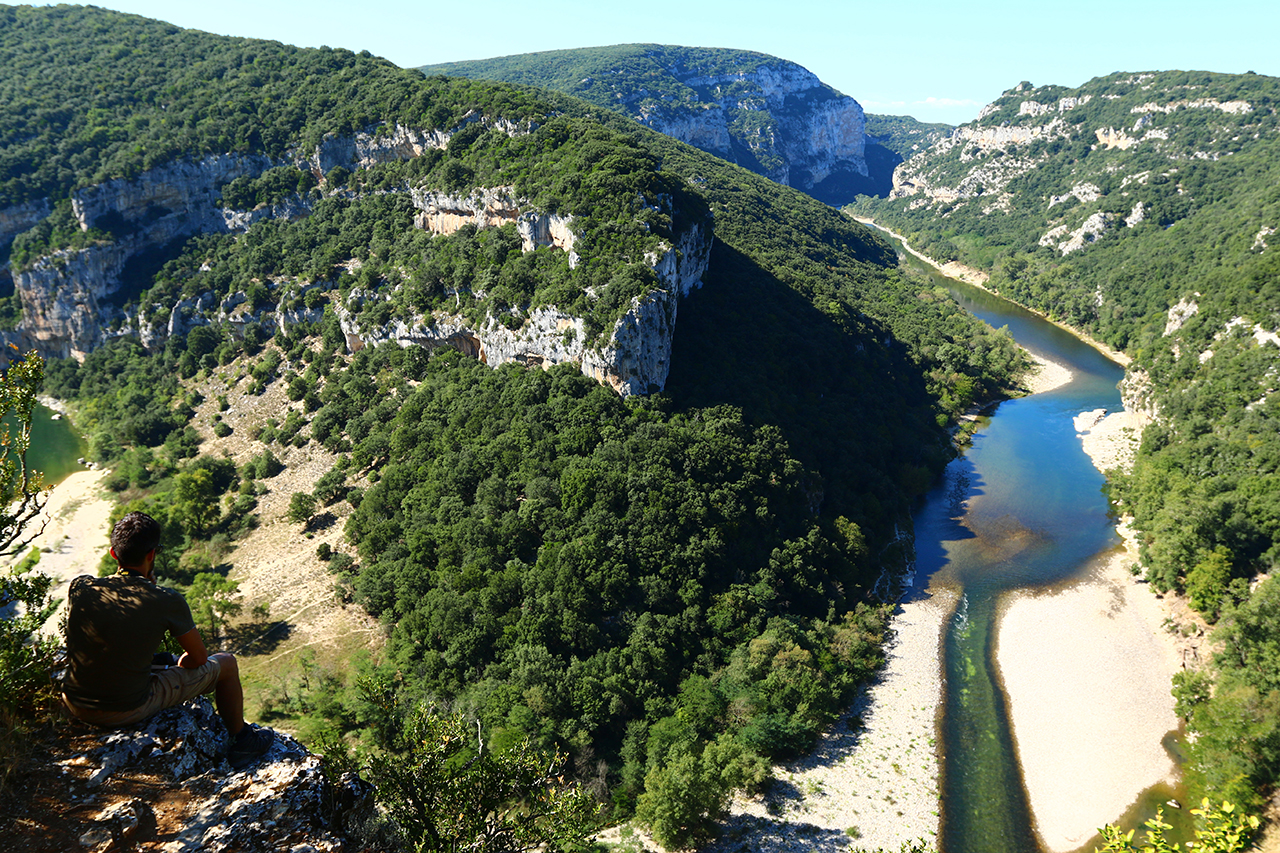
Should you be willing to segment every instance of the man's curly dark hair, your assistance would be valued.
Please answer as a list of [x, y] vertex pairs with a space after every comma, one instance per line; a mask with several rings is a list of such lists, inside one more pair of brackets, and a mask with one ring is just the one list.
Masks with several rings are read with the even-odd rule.
[[161, 533], [159, 524], [150, 516], [141, 512], [131, 512], [123, 517], [113, 528], [111, 536], [111, 545], [118, 563], [122, 566], [139, 566], [148, 552], [157, 547], [160, 541]]

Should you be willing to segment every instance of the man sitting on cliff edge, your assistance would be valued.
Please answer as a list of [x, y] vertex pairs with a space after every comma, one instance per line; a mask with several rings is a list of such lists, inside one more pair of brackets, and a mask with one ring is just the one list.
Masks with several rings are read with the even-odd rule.
[[[155, 584], [154, 565], [160, 539], [160, 526], [146, 513], [130, 512], [115, 525], [111, 535], [111, 554], [120, 568], [108, 578], [76, 577], [70, 585], [66, 634], [69, 663], [63, 687], [63, 701], [74, 716], [96, 726], [115, 727], [137, 723], [164, 709], [213, 690], [217, 709], [231, 736], [227, 759], [237, 769], [248, 766], [270, 748], [274, 738], [273, 731], [246, 724], [243, 717], [243, 693], [235, 657], [228, 653], [208, 654], [183, 595]], [[185, 651], [175, 665], [152, 666], [167, 630]]]

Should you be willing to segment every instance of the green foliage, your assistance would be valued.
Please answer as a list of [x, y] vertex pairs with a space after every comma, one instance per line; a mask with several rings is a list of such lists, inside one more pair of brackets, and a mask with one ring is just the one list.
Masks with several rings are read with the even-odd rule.
[[[35, 549], [12, 570], [0, 575], [0, 659], [0, 724], [5, 729], [0, 738], [0, 789], [5, 785], [10, 770], [9, 751], [15, 746], [14, 732], [54, 707], [56, 696], [50, 680], [57, 642], [39, 633], [57, 605], [48, 595], [54, 579], [32, 570], [40, 556]], [[0, 415], [4, 416], [3, 439], [0, 443], [0, 554], [19, 554], [40, 531], [29, 529], [47, 501], [47, 490], [42, 489], [41, 476], [26, 467], [26, 452], [29, 447], [31, 416], [44, 371], [44, 362], [34, 352], [10, 362], [0, 381]]]
[[[368, 758], [368, 778], [376, 780], [377, 797], [413, 849], [425, 851], [477, 850], [498, 853], [536, 849], [555, 851], [586, 849], [599, 807], [582, 787], [565, 783], [562, 768], [567, 758], [559, 753], [547, 755], [526, 738], [506, 749], [495, 749], [483, 743], [481, 727], [459, 714], [443, 714], [424, 704], [394, 722], [390, 719], [403, 713], [387, 705], [381, 714], [386, 749]], [[368, 688], [376, 700], [377, 687]]]
[[[795, 68], [794, 64], [757, 52], [647, 44], [634, 44], [533, 53], [486, 60], [448, 63], [422, 67], [424, 73], [505, 81], [559, 91], [646, 122], [701, 118], [709, 109], [722, 113], [737, 146], [716, 153], [734, 158], [742, 165], [760, 174], [776, 171], [785, 161], [772, 141], [781, 120], [765, 110], [765, 91], [748, 76], [762, 65]], [[825, 86], [816, 96], [831, 100], [839, 95]]]
[[[804, 749], [878, 664], [886, 614], [867, 587], [897, 557], [885, 545], [952, 451], [939, 423], [972, 401], [997, 397], [1023, 365], [1014, 345], [894, 270], [895, 254], [880, 238], [813, 200], [577, 102], [490, 84], [421, 78], [367, 57], [219, 39], [107, 13], [61, 9], [13, 12], [40, 26], [96, 20], [139, 50], [140, 88], [116, 87], [97, 115], [73, 97], [45, 140], [92, 119], [109, 131], [51, 177], [11, 168], [1, 188], [15, 199], [64, 196], [77, 186], [199, 153], [310, 151], [325, 133], [387, 132], [397, 124], [452, 133], [445, 151], [327, 177], [303, 218], [259, 222], [245, 234], [194, 236], [132, 294], [142, 321], [156, 323], [178, 298], [243, 292], [251, 310], [324, 306], [318, 353], [302, 332], [246, 326], [243, 341], [218, 325], [197, 326], [151, 354], [127, 339], [49, 368], [55, 394], [79, 401], [96, 459], [121, 463], [113, 483], [164, 524], [163, 570], [195, 584], [218, 560], [198, 543], [251, 524], [255, 491], [199, 459], [190, 401], [178, 381], [246, 357], [258, 393], [283, 374], [312, 420], [293, 410], [259, 434], [263, 444], [315, 441], [344, 458], [295, 512], [300, 522], [344, 493], [353, 509], [345, 531], [361, 557], [334, 553], [329, 564], [354, 596], [389, 625], [388, 668], [402, 672], [414, 699], [448, 700], [475, 713], [496, 746], [530, 742], [601, 760], [621, 813], [637, 802], [646, 784], [694, 766], [705, 790], [688, 824], [693, 834], [730, 787], [759, 784], [768, 760]], [[695, 226], [709, 227], [713, 210], [716, 241], [704, 287], [682, 305], [667, 394], [626, 402], [566, 365], [547, 372], [509, 365], [495, 371], [446, 351], [428, 361], [421, 348], [364, 348], [349, 357], [336, 313], [341, 305], [367, 328], [401, 320], [432, 323], [436, 310], [520, 328], [531, 308], [553, 305], [584, 318], [589, 346], [658, 281], [641, 261]], [[505, 185], [529, 208], [570, 218], [581, 263], [553, 248], [524, 252], [513, 227], [467, 229], [435, 238], [416, 228], [410, 190], [440, 190], [456, 195]], [[285, 166], [222, 188], [226, 204], [272, 204], [298, 192], [306, 179]], [[644, 807], [686, 825], [673, 785], [657, 785]], [[159, 113], [186, 129], [153, 149]], [[274, 457], [263, 449], [243, 474], [271, 477]], [[113, 68], [68, 87], [111, 86]], [[0, 82], [27, 74], [33, 59], [24, 55]], [[76, 236], [55, 237], [51, 218], [41, 253]], [[159, 70], [149, 45], [169, 51]]]
[[[1118, 349], [1136, 351], [1156, 344], [1163, 331], [1163, 312], [1181, 296], [1198, 291], [1209, 300], [1248, 304], [1249, 269], [1264, 259], [1253, 242], [1261, 223], [1271, 221], [1280, 207], [1275, 173], [1279, 166], [1280, 80], [1268, 76], [1168, 72], [1152, 75], [1117, 74], [1093, 80], [1076, 89], [1045, 87], [1010, 90], [973, 126], [980, 131], [1006, 126], [1046, 126], [1050, 117], [1023, 111], [1022, 103], [1033, 102], [1050, 107], [1056, 116], [1059, 98], [1089, 99], [1062, 113], [1057, 128], [1021, 143], [986, 149], [951, 142], [931, 150], [922, 169], [928, 184], [965, 187], [962, 199], [916, 206], [922, 196], [859, 202], [858, 208], [907, 236], [916, 248], [940, 260], [958, 260], [993, 272], [989, 285], [1004, 295], [1083, 330]], [[1071, 231], [1092, 215], [1112, 217], [1112, 227], [1100, 240], [1066, 256], [1039, 243], [1043, 235], [1061, 224]], [[1100, 146], [1095, 130], [1113, 128], [1143, 142], [1123, 149]], [[1203, 100], [1248, 102], [1250, 110], [1235, 112], [1178, 105]], [[1087, 183], [1100, 191], [1098, 198], [1080, 202], [1072, 190]], [[1123, 221], [1141, 203], [1145, 218], [1129, 227]], [[991, 186], [991, 174], [1016, 174], [1005, 186]]]
[[297, 523], [308, 523], [316, 511], [316, 499], [310, 493], [302, 492], [294, 492], [291, 496], [287, 513], [287, 518], [291, 521]]
[[[1041, 128], [1021, 142], [979, 146], [972, 135], [958, 134], [931, 149], [909, 167], [915, 183], [960, 189], [959, 198], [915, 196], [862, 202], [854, 207], [905, 234], [915, 247], [940, 260], [957, 260], [992, 272], [987, 286], [1133, 356], [1130, 387], [1159, 418], [1145, 429], [1132, 475], [1113, 475], [1109, 494], [1136, 519], [1146, 576], [1157, 590], [1178, 590], [1211, 622], [1220, 619], [1227, 648], [1209, 673], [1180, 676], [1174, 693], [1193, 733], [1188, 778], [1194, 792], [1252, 808], [1280, 778], [1280, 736], [1273, 721], [1280, 686], [1255, 674], [1274, 666], [1275, 623], [1256, 619], [1274, 595], [1264, 583], [1250, 598], [1250, 578], [1274, 572], [1280, 560], [1280, 397], [1273, 392], [1280, 351], [1263, 333], [1274, 332], [1280, 309], [1280, 257], [1268, 232], [1280, 211], [1280, 78], [1177, 71], [1143, 75], [1113, 74], [1075, 89], [1022, 85], [1005, 93], [970, 129], [1013, 140], [1019, 129]], [[1105, 234], [1066, 255], [1056, 245], [1088, 219], [1109, 221]], [[1108, 146], [1103, 129], [1131, 138], [1124, 146]], [[1170, 309], [1181, 302], [1182, 318], [1171, 318]]]
[[1208, 674], [1181, 674], [1174, 682], [1179, 714], [1187, 718], [1190, 733], [1187, 779], [1194, 793], [1214, 799], [1228, 799], [1250, 812], [1261, 807], [1266, 793], [1280, 780], [1280, 674], [1280, 583], [1272, 577], [1260, 585], [1251, 597], [1239, 604], [1229, 604], [1223, 611], [1215, 636], [1223, 649], [1214, 659], [1215, 670], [1212, 683]]
[[[1192, 808], [1191, 813], [1197, 817], [1196, 842], [1188, 842], [1185, 847], [1208, 853], [1234, 853], [1245, 849], [1259, 826], [1259, 818], [1243, 812], [1230, 802], [1222, 802], [1221, 807], [1214, 807], [1206, 797], [1199, 808]], [[1156, 816], [1144, 824], [1146, 830], [1141, 842], [1134, 842], [1135, 829], [1123, 834], [1114, 824], [1099, 829], [1104, 842], [1103, 846], [1096, 849], [1096, 853], [1173, 853], [1179, 848], [1165, 838], [1165, 832], [1173, 827], [1163, 820], [1163, 810], [1158, 808]]]
[[953, 128], [947, 124], [920, 122], [909, 116], [898, 116], [878, 115], [867, 113], [865, 117], [865, 129], [868, 139], [891, 150], [902, 159], [908, 158], [940, 139]]
[[16, 271], [28, 267], [40, 257], [51, 254], [54, 249], [81, 249], [110, 239], [110, 234], [98, 228], [82, 230], [72, 211], [70, 198], [61, 200], [55, 205], [51, 214], [31, 229], [18, 235], [13, 241], [10, 257], [12, 268]]
[[187, 592], [187, 599], [196, 618], [206, 629], [211, 642], [216, 642], [229, 618], [238, 615], [242, 609], [242, 605], [234, 599], [238, 592], [239, 583], [214, 572], [204, 571], [196, 574]]
[[223, 186], [221, 202], [223, 206], [245, 210], [249, 210], [261, 205], [275, 204], [293, 195], [305, 193], [317, 185], [317, 181], [311, 172], [287, 165], [268, 170], [256, 178], [241, 176]]
[[[350, 459], [326, 475], [332, 487], [381, 457], [345, 528], [362, 557], [359, 574], [349, 574], [350, 557], [334, 553], [329, 566], [390, 629], [389, 665], [411, 675], [406, 689], [473, 709], [497, 743], [535, 742], [585, 747], [622, 770], [614, 801], [626, 812], [649, 777], [669, 780], [671, 763], [687, 752], [721, 798], [734, 787], [760, 784], [770, 756], [789, 756], [807, 747], [878, 665], [886, 612], [859, 602], [872, 576], [862, 531], [849, 519], [818, 520], [811, 515], [802, 475], [773, 428], [750, 428], [728, 407], [668, 414], [660, 404], [624, 401], [567, 365], [546, 372], [507, 365], [495, 371], [445, 350], [421, 368], [397, 345], [358, 352], [347, 369], [330, 373], [315, 422], [327, 443], [340, 439], [354, 446]], [[657, 813], [685, 808], [653, 793], [644, 802]], [[402, 371], [414, 367], [418, 385], [409, 387]]]
[[[517, 121], [530, 116], [532, 99], [463, 81], [428, 80], [376, 57], [340, 49], [304, 49], [269, 41], [220, 37], [151, 20], [90, 7], [5, 7], [0, 17], [0, 207], [43, 198], [66, 198], [72, 189], [116, 177], [132, 178], [142, 171], [181, 157], [231, 153], [262, 153], [281, 158], [295, 145], [310, 152], [328, 134], [350, 134], [386, 122], [429, 128], [453, 128], [472, 107]], [[247, 189], [255, 201], [272, 199], [291, 180], [295, 192], [307, 179], [287, 172], [257, 179]]]
[[11, 571], [0, 575], [0, 609], [7, 611], [0, 621], [0, 721], [7, 730], [52, 709], [56, 703], [56, 696], [49, 679], [58, 643], [55, 639], [41, 635], [38, 630], [52, 614], [57, 604], [48, 595], [54, 579], [39, 573], [21, 574]]
[[668, 754], [664, 762], [653, 767], [646, 776], [644, 793], [637, 800], [636, 817], [650, 829], [656, 841], [668, 849], [685, 849], [712, 836], [716, 821], [723, 816], [732, 792], [739, 789], [754, 791], [771, 775], [768, 763], [729, 734], [725, 734], [703, 746], [700, 756], [691, 752], [684, 746]]
[[1227, 586], [1232, 574], [1232, 560], [1230, 550], [1220, 545], [1211, 553], [1207, 555], [1188, 572], [1186, 580], [1186, 591], [1190, 605], [1205, 616], [1208, 621], [1216, 622], [1222, 600], [1227, 590]]
[[45, 363], [33, 350], [24, 357], [11, 360], [0, 379], [0, 413], [5, 419], [0, 429], [0, 554], [7, 555], [20, 552], [39, 531], [31, 531], [27, 528], [39, 515], [47, 498], [48, 490], [44, 488], [41, 473], [27, 468], [26, 453], [30, 445], [31, 416], [36, 402], [36, 395], [43, 382]]
[[914, 143], [937, 137], [946, 126], [921, 124], [909, 118], [886, 117], [879, 126], [884, 138], [869, 139], [865, 154], [867, 171], [857, 171], [843, 163], [816, 182], [801, 163], [788, 161], [792, 128], [803, 121], [802, 116], [844, 96], [819, 82], [796, 97], [782, 99], [755, 75], [762, 67], [775, 74], [806, 76], [805, 70], [785, 59], [743, 50], [648, 44], [636, 44], [544, 52], [423, 67], [424, 73], [454, 75], [541, 87], [571, 96], [655, 128], [696, 124], [722, 124], [726, 131], [722, 142], [697, 141], [705, 150], [753, 172], [807, 188], [816, 197], [830, 204], [844, 204], [864, 192], [889, 193], [893, 168]]

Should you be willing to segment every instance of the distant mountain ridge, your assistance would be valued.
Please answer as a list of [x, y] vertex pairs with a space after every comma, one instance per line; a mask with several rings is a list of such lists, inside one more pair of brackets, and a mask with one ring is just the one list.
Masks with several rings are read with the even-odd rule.
[[866, 115], [857, 101], [823, 83], [811, 72], [794, 62], [751, 51], [650, 44], [632, 44], [516, 55], [499, 58], [422, 66], [423, 73], [496, 80], [557, 90], [629, 116], [644, 125], [835, 205], [846, 203], [862, 193], [886, 194], [894, 165], [901, 159], [892, 148], [867, 139]]

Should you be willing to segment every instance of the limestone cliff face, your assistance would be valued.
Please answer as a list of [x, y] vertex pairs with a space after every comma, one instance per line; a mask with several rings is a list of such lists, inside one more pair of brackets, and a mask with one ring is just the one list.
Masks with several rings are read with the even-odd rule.
[[[239, 176], [255, 176], [282, 163], [262, 155], [220, 155], [168, 163], [131, 178], [116, 179], [79, 190], [72, 196], [72, 210], [83, 230], [101, 226], [122, 235], [113, 242], [55, 254], [37, 261], [31, 268], [13, 273], [14, 285], [23, 303], [23, 319], [16, 331], [0, 333], [0, 341], [34, 348], [48, 356], [81, 358], [116, 333], [136, 333], [146, 343], [162, 340], [163, 328], [145, 327], [111, 303], [129, 259], [194, 234], [242, 231], [261, 219], [304, 216], [310, 211], [310, 200], [300, 197], [251, 211], [226, 210], [217, 204], [222, 186]], [[298, 161], [303, 167], [356, 167], [419, 155], [428, 148], [447, 145], [448, 135], [440, 131], [416, 132], [398, 126], [389, 132], [326, 138], [309, 157]], [[49, 204], [45, 202], [9, 208], [0, 215], [0, 228], [24, 230], [49, 213]]]
[[676, 68], [668, 69], [678, 81], [701, 95], [700, 103], [675, 105], [653, 100], [640, 101], [627, 106], [635, 119], [651, 128], [756, 171], [784, 184], [808, 191], [840, 168], [866, 177], [864, 112], [858, 102], [827, 87], [813, 74], [799, 65], [778, 59], [750, 70], [708, 75]]
[[323, 174], [338, 166], [350, 169], [365, 168], [382, 163], [410, 159], [419, 156], [431, 149], [445, 149], [451, 134], [441, 130], [423, 131], [398, 125], [376, 133], [358, 133], [352, 136], [331, 136], [325, 139], [309, 159], [313, 168]]
[[84, 358], [91, 350], [109, 337], [109, 321], [124, 317], [110, 302], [110, 296], [118, 290], [120, 276], [130, 252], [130, 246], [118, 243], [76, 251], [64, 251], [38, 260], [34, 266], [15, 275], [15, 287], [23, 302], [23, 320], [17, 331], [3, 333], [5, 343], [15, 343], [22, 349], [34, 349], [47, 356]]
[[47, 199], [34, 202], [29, 202], [0, 209], [0, 246], [7, 245], [18, 234], [32, 227], [51, 213], [51, 207]]
[[265, 156], [219, 155], [196, 160], [177, 161], [157, 167], [131, 179], [116, 179], [77, 191], [72, 198], [73, 211], [84, 231], [94, 227], [102, 217], [121, 217], [130, 228], [140, 229], [145, 242], [159, 244], [180, 236], [223, 229], [223, 216], [215, 202], [223, 185], [242, 175], [257, 175], [276, 164]]
[[202, 233], [225, 231], [233, 225], [215, 203], [221, 186], [240, 175], [258, 174], [275, 164], [268, 158], [229, 155], [169, 163], [131, 179], [116, 179], [75, 192], [71, 207], [83, 230], [99, 226], [109, 219], [111, 229], [125, 235], [114, 241], [75, 251], [57, 252], [14, 274], [14, 285], [23, 303], [23, 319], [16, 332], [4, 333], [3, 339], [51, 356], [81, 358], [113, 335], [113, 329], [130, 330], [131, 319], [112, 303], [111, 297], [121, 289], [123, 271], [131, 258], [180, 238]]
[[514, 222], [522, 239], [522, 251], [529, 252], [540, 246], [550, 246], [568, 252], [570, 269], [576, 267], [579, 258], [574, 249], [576, 238], [569, 218], [528, 209], [522, 210], [513, 195], [512, 186], [478, 190], [465, 198], [437, 191], [416, 189], [410, 191], [413, 203], [421, 212], [415, 219], [415, 226], [436, 234], [452, 234], [468, 223], [480, 228], [497, 227]]
[[[593, 347], [585, 338], [584, 321], [551, 305], [532, 309], [519, 328], [510, 328], [502, 319], [490, 316], [477, 325], [457, 315], [442, 312], [398, 321], [383, 328], [365, 328], [344, 305], [334, 304], [350, 349], [394, 341], [402, 346], [451, 347], [496, 367], [509, 361], [549, 367], [565, 362], [578, 364], [583, 372], [625, 396], [663, 388], [669, 371], [671, 346], [679, 300], [700, 284], [708, 263], [712, 239], [710, 223], [698, 223], [678, 235], [676, 243], [646, 257], [664, 287], [634, 298], [628, 309], [607, 333], [604, 346]], [[571, 219], [521, 209], [507, 188], [484, 190], [465, 198], [438, 193], [416, 193], [413, 200], [422, 212], [418, 225], [438, 233], [450, 233], [468, 223], [490, 228], [515, 221], [524, 241], [524, 252], [542, 245], [569, 252], [571, 266], [576, 262]], [[353, 292], [353, 300], [378, 299], [379, 295]]]
[[[222, 323], [241, 329], [254, 322], [269, 330], [321, 319], [321, 309], [249, 311], [243, 292], [218, 301], [209, 293], [125, 313], [114, 302], [132, 257], [193, 234], [239, 232], [266, 218], [295, 218], [309, 214], [312, 201], [300, 196], [250, 211], [224, 210], [217, 203], [222, 185], [242, 175], [256, 175], [278, 164], [264, 157], [222, 156], [169, 164], [134, 178], [116, 180], [82, 190], [73, 197], [73, 211], [83, 229], [109, 227], [122, 237], [79, 250], [58, 252], [17, 273], [14, 278], [25, 309], [18, 331], [2, 334], [3, 340], [53, 356], [82, 358], [114, 335], [134, 334], [149, 348], [161, 347], [168, 338], [205, 323]], [[511, 318], [488, 317], [479, 325], [447, 313], [396, 321], [386, 328], [366, 329], [344, 306], [334, 303], [353, 349], [393, 339], [402, 345], [451, 346], [495, 365], [511, 361], [549, 366], [569, 361], [622, 394], [643, 394], [666, 383], [678, 300], [699, 284], [707, 265], [711, 243], [710, 221], [692, 226], [645, 258], [660, 280], [661, 288], [634, 299], [625, 314], [599, 339], [588, 342], [583, 320], [551, 305], [528, 310], [519, 328], [510, 328]], [[580, 262], [572, 218], [536, 210], [516, 198], [512, 187], [498, 187], [460, 196], [434, 191], [410, 190], [418, 228], [447, 235], [468, 224], [483, 228], [515, 223], [525, 252], [544, 246], [567, 253], [570, 269]], [[398, 128], [393, 132], [324, 141], [309, 161], [314, 168], [341, 166], [355, 168], [392, 158], [414, 156], [441, 143], [440, 134], [424, 134]], [[10, 216], [19, 225], [40, 211]], [[354, 300], [382, 297], [355, 293]]]

